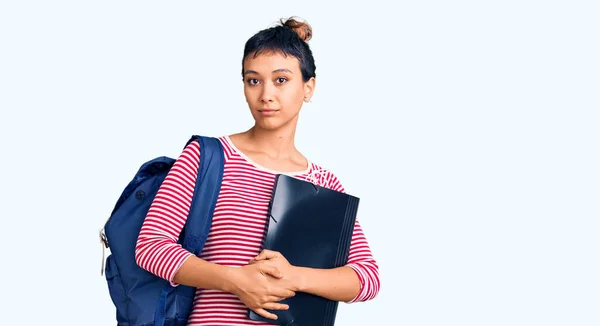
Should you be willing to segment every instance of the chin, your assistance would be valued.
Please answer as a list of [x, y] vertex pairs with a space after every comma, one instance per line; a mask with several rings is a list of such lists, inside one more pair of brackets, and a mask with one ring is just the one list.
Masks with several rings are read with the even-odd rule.
[[284, 124], [278, 121], [265, 121], [261, 119], [262, 120], [255, 120], [255, 126], [261, 129], [266, 130], [276, 130], [281, 128]]
[[290, 117], [289, 115], [283, 114], [276, 116], [268, 117], [262, 116], [262, 114], [253, 112], [252, 115], [255, 122], [255, 127], [265, 130], [277, 130], [285, 127], [291, 124], [294, 124], [298, 115]]

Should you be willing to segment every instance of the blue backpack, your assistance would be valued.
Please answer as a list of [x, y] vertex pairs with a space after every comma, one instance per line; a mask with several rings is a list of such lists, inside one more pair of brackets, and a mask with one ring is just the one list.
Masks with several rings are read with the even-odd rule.
[[[123, 191], [100, 235], [104, 248], [110, 248], [111, 254], [106, 259], [104, 271], [111, 298], [116, 308], [116, 317], [119, 326], [171, 326], [186, 325], [192, 307], [196, 288], [182, 285], [173, 287], [165, 280], [139, 267], [135, 260], [135, 248], [138, 235], [149, 208], [159, 188], [175, 160], [171, 158], [162, 156], [149, 161], [142, 165], [132, 180]], [[212, 221], [212, 217], [221, 185], [224, 162], [224, 152], [219, 140], [211, 137], [193, 136], [186, 145], [195, 140], [199, 140], [201, 155], [199, 169], [189, 215], [178, 241], [186, 250], [199, 255], [205, 243]]]

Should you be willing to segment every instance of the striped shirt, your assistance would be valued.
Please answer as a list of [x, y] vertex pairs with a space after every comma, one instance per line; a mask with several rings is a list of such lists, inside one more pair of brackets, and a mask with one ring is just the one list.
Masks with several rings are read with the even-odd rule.
[[[258, 165], [236, 148], [227, 135], [219, 138], [223, 146], [225, 154], [224, 172], [221, 189], [217, 201], [209, 234], [204, 247], [199, 257], [207, 261], [225, 266], [238, 267], [244, 266], [254, 257], [259, 254], [267, 220], [268, 208], [277, 172]], [[185, 261], [192, 254], [181, 247], [177, 240], [189, 212], [199, 164], [200, 155], [198, 142], [194, 141], [187, 146], [175, 162], [159, 189], [151, 205], [140, 232], [136, 247], [136, 261], [141, 267], [158, 276], [170, 281], [174, 287], [178, 285], [173, 282], [174, 275]], [[235, 295], [226, 292], [199, 288], [196, 292], [193, 309], [187, 325], [265, 325], [272, 325], [250, 320], [247, 316], [247, 308]], [[374, 298], [378, 293], [380, 285], [377, 262], [373, 259], [367, 240], [357, 220], [353, 233], [347, 265], [355, 271], [360, 281], [361, 289], [357, 296], [349, 302], [365, 301]], [[305, 171], [285, 174], [331, 189], [343, 192], [343, 187], [335, 175], [312, 162]]]

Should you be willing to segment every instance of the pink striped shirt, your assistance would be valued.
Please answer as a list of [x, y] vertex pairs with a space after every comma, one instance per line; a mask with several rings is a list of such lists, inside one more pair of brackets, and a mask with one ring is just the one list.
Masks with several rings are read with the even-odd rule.
[[[234, 267], [244, 266], [259, 253], [267, 220], [268, 206], [277, 172], [265, 168], [255, 163], [236, 148], [228, 137], [219, 138], [225, 150], [224, 172], [221, 189], [217, 202], [210, 231], [200, 258], [213, 263]], [[141, 267], [158, 276], [170, 281], [174, 285], [173, 279], [179, 268], [191, 254], [176, 242], [185, 223], [190, 207], [200, 160], [199, 146], [198, 142], [192, 142], [184, 150], [176, 161], [163, 182], [150, 208], [139, 235], [136, 248], [136, 261]], [[189, 325], [265, 325], [272, 325], [253, 321], [247, 318], [247, 307], [232, 293], [198, 288], [196, 292], [194, 306], [188, 322]], [[351, 267], [357, 274], [361, 285], [361, 290], [351, 302], [356, 302], [369, 300], [376, 296], [380, 286], [377, 262], [373, 259], [368, 243], [357, 220], [353, 233], [347, 267]], [[335, 175], [310, 162], [308, 168], [304, 171], [286, 174], [338, 191], [345, 191]]]

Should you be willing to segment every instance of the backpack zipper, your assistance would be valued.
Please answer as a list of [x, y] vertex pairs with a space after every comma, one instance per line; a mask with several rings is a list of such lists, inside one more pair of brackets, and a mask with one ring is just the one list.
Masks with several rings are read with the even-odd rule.
[[[104, 231], [104, 226], [103, 228], [99, 230], [99, 237], [102, 249], [102, 253], [101, 270], [101, 276], [105, 275], [104, 274], [105, 264], [105, 249], [109, 248], [108, 241]], [[108, 218], [107, 221], [108, 223]]]

